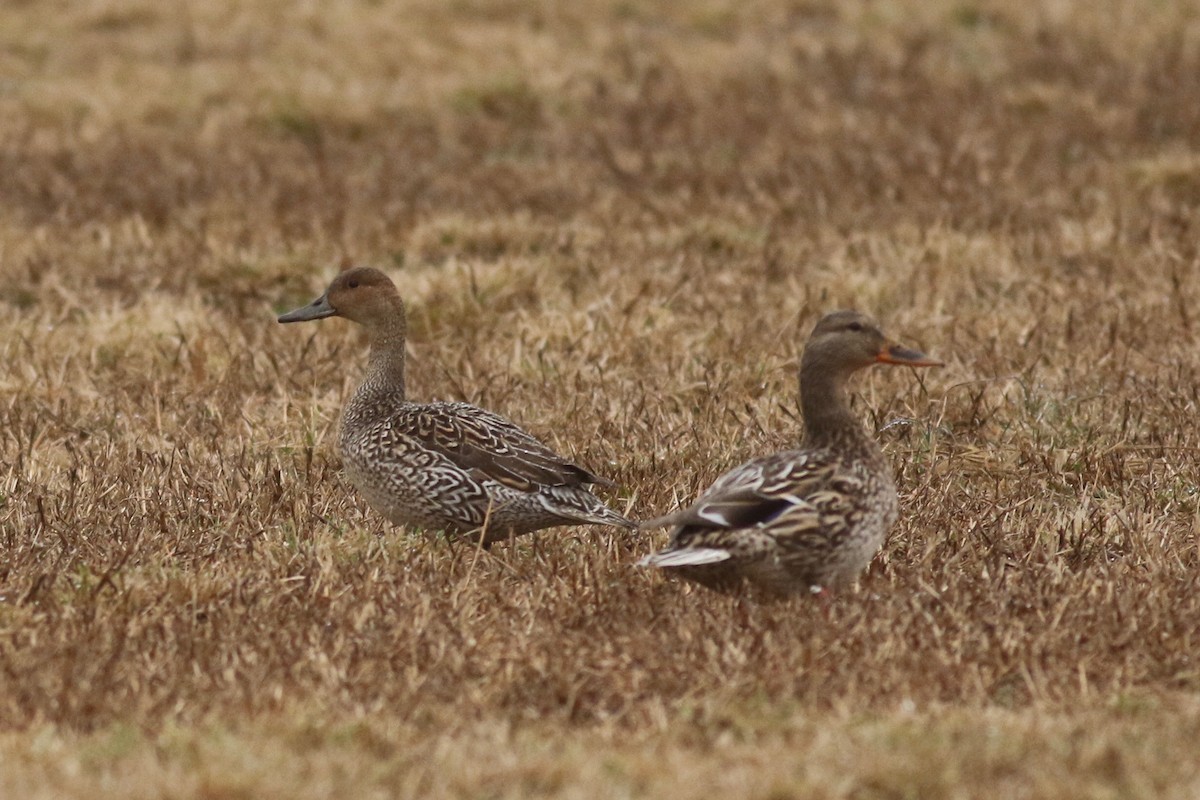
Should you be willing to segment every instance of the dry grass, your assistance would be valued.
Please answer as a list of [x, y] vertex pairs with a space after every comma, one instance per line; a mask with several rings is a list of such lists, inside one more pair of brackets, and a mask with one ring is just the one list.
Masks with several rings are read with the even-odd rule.
[[[564, 3], [194, 3], [186, 16], [151, 1], [0, 5], [0, 795], [25, 797], [650, 796], [838, 797], [1194, 797], [1200, 794], [1200, 311], [1200, 7], [1193, 3], [858, 2]], [[626, 487], [610, 499], [639, 517], [667, 511], [742, 458], [793, 442], [798, 429], [792, 361], [814, 317], [831, 307], [858, 306], [949, 364], [929, 373], [877, 370], [858, 383], [858, 409], [880, 432], [902, 485], [904, 519], [859, 588], [820, 612], [805, 602], [761, 606], [691, 590], [630, 567], [662, 537], [562, 529], [483, 555], [381, 526], [339, 481], [330, 435], [362, 361], [362, 339], [343, 321], [283, 329], [271, 314], [311, 298], [345, 256], [386, 267], [410, 302], [413, 395], [469, 399], [510, 415]]]

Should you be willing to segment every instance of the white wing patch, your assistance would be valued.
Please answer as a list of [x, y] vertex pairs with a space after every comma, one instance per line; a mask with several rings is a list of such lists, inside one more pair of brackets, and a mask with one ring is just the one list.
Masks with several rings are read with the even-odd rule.
[[730, 525], [730, 521], [719, 508], [704, 507], [698, 510], [697, 516], [702, 519], [714, 523], [719, 526], [726, 527]]
[[728, 550], [715, 548], [691, 548], [685, 549], [664, 551], [646, 556], [638, 562], [638, 566], [649, 566], [663, 568], [686, 566], [693, 566], [717, 563], [731, 559], [731, 554]]

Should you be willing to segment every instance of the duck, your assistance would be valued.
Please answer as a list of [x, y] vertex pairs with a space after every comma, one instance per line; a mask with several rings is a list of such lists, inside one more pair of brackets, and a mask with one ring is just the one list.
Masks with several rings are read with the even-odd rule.
[[343, 409], [337, 444], [345, 475], [371, 508], [395, 525], [444, 533], [450, 538], [466, 537], [482, 546], [558, 525], [604, 525], [635, 529], [633, 522], [605, 505], [588, 487], [615, 485], [564, 457], [503, 416], [465, 402], [415, 402], [407, 399], [405, 381], [406, 341], [406, 312], [399, 290], [387, 275], [373, 267], [352, 267], [337, 274], [323, 294], [309, 304], [278, 316], [279, 324], [343, 317], [366, 328], [370, 348], [365, 375]]
[[803, 349], [799, 372], [803, 435], [799, 448], [755, 458], [721, 475], [690, 507], [640, 524], [645, 529], [672, 527], [667, 547], [638, 562], [719, 592], [746, 592], [777, 597], [809, 592], [822, 596], [853, 583], [879, 550], [898, 515], [898, 499], [890, 468], [879, 446], [849, 409], [846, 385], [853, 374], [874, 364], [932, 368], [944, 363], [887, 338], [873, 318], [851, 309], [827, 313], [816, 323]]

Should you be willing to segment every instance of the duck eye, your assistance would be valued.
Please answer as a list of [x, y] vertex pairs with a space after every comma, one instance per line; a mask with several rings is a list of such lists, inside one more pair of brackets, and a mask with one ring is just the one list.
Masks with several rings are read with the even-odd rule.
[[358, 288], [359, 284], [358, 280], [351, 280], [347, 282], [348, 288], [353, 289]]
[[855, 321], [857, 322], [852, 322], [847, 325], [847, 329], [851, 331], [858, 332], [863, 332], [865, 328], [862, 323]]

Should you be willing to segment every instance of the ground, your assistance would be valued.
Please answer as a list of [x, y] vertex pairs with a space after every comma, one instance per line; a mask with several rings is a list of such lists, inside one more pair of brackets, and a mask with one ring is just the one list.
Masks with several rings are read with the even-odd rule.
[[[0, 796], [31, 798], [617, 797], [878, 798], [1195, 798], [1200, 789], [1200, 3], [992, 0], [743, 0], [739, 2], [197, 2], [24, 0], [0, 8]], [[341, 480], [333, 444], [338, 414], [365, 362], [362, 334], [342, 319], [280, 327], [274, 315], [316, 296], [343, 262], [376, 264], [394, 277], [410, 309], [410, 395], [472, 401], [509, 416], [620, 486], [605, 498], [635, 518], [667, 513], [738, 462], [798, 440], [795, 362], [808, 329], [823, 311], [850, 306], [876, 314], [890, 334], [947, 362], [938, 370], [873, 369], [855, 382], [855, 409], [880, 438], [901, 487], [901, 521], [858, 587], [829, 600], [763, 604], [709, 594], [632, 566], [666, 534], [566, 527], [484, 552], [382, 524]]]

